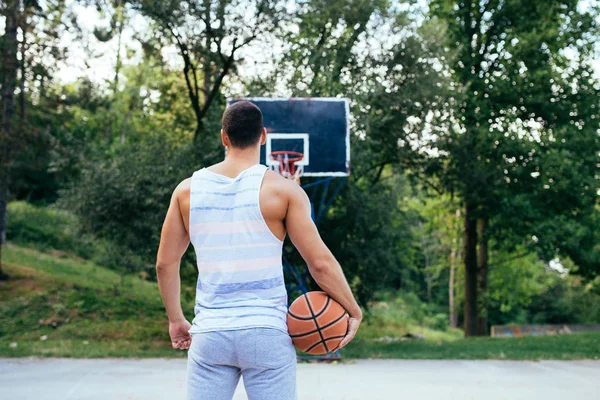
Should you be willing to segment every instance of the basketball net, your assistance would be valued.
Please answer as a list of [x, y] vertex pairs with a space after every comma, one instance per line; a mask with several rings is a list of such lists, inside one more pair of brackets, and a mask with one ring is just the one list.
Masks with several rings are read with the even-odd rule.
[[304, 156], [302, 153], [291, 151], [274, 151], [268, 156], [276, 163], [271, 166], [273, 170], [288, 179], [294, 180], [296, 183], [300, 184], [300, 178], [303, 173], [303, 164], [296, 165], [296, 163], [301, 161]]

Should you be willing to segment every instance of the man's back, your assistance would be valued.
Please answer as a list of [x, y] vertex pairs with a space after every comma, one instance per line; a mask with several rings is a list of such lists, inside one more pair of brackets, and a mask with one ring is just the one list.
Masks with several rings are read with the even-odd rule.
[[[259, 197], [260, 210], [272, 234], [282, 241], [286, 235], [285, 222], [290, 196], [298, 195], [298, 191], [293, 189], [297, 184], [270, 170], [265, 173], [260, 190], [260, 199]], [[189, 235], [190, 193], [192, 178], [188, 178], [181, 183], [175, 190], [175, 194], [178, 200], [179, 208], [186, 230]], [[221, 162], [205, 169], [232, 179], [248, 168], [244, 165], [229, 165]]]
[[196, 292], [195, 316], [191, 332], [206, 332], [220, 330], [242, 329], [252, 327], [273, 328], [286, 332], [287, 293], [285, 287], [281, 260], [283, 241], [273, 233], [267, 224], [261, 210], [260, 192], [264, 191], [263, 181], [268, 168], [258, 163], [243, 170], [233, 177], [215, 172], [213, 168], [204, 168], [195, 172], [191, 178], [189, 200], [189, 238], [195, 249], [199, 274]]

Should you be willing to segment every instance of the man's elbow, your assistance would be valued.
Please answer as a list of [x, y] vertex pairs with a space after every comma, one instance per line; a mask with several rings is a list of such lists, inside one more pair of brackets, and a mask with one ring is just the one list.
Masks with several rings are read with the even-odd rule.
[[309, 264], [310, 266], [311, 273], [312, 275], [323, 276], [328, 274], [331, 270], [332, 265], [332, 261], [327, 258], [324, 258], [316, 260]]
[[158, 260], [156, 264], [156, 271], [157, 275], [162, 275], [166, 273], [172, 269], [174, 263], [170, 263], [163, 260]]

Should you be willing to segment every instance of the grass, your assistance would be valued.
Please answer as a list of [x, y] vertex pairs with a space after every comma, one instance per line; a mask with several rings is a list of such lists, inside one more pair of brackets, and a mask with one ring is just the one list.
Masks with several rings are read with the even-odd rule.
[[[0, 283], [0, 356], [11, 357], [33, 356], [76, 357], [185, 357], [187, 352], [173, 350], [170, 346], [167, 330], [167, 320], [156, 283], [144, 281], [135, 276], [123, 277], [113, 271], [83, 260], [58, 252], [45, 253], [8, 243], [3, 249], [4, 267], [11, 279]], [[600, 355], [600, 333], [506, 339], [483, 338], [463, 339], [461, 330], [437, 330], [425, 327], [399, 314], [396, 308], [386, 306], [382, 308], [374, 307], [373, 318], [362, 326], [356, 339], [342, 351], [343, 358], [463, 359], [502, 359], [525, 360], [558, 359], [598, 359]], [[189, 312], [193, 309], [194, 286], [183, 284], [184, 311]], [[377, 340], [383, 337], [398, 338], [408, 333], [422, 334], [428, 339], [386, 343]]]
[[167, 331], [167, 320], [156, 283], [144, 281], [134, 276], [123, 277], [115, 272], [98, 266], [90, 262], [57, 253], [45, 253], [9, 244], [3, 250], [4, 268], [10, 279], [0, 284], [0, 356], [106, 357], [111, 356], [134, 357], [167, 356], [175, 357], [185, 355], [171, 349]]
[[600, 359], [600, 333], [582, 333], [583, 334], [547, 336], [512, 338], [473, 338], [448, 341], [441, 340], [437, 341], [430, 340], [405, 342], [381, 343], [359, 339], [352, 342], [346, 347], [344, 356], [350, 358], [381, 358], [414, 359], [486, 359], [509, 360], [559, 360]]

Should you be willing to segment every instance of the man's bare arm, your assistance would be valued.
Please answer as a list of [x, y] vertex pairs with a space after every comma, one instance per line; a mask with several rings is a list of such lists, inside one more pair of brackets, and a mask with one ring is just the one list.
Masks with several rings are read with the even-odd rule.
[[174, 190], [162, 229], [160, 243], [157, 256], [156, 269], [159, 289], [166, 309], [169, 321], [169, 330], [173, 347], [182, 349], [189, 348], [189, 324], [185, 318], [181, 307], [180, 296], [180, 261], [190, 242], [189, 236], [184, 225], [179, 206], [178, 195], [185, 184], [185, 180]]
[[309, 272], [319, 286], [332, 298], [342, 305], [350, 317], [348, 333], [338, 348], [345, 346], [354, 336], [362, 318], [362, 312], [353, 295], [340, 265], [322, 240], [311, 217], [311, 208], [309, 200], [303, 189], [296, 185], [291, 185], [286, 222], [286, 230], [292, 242], [308, 265]]

